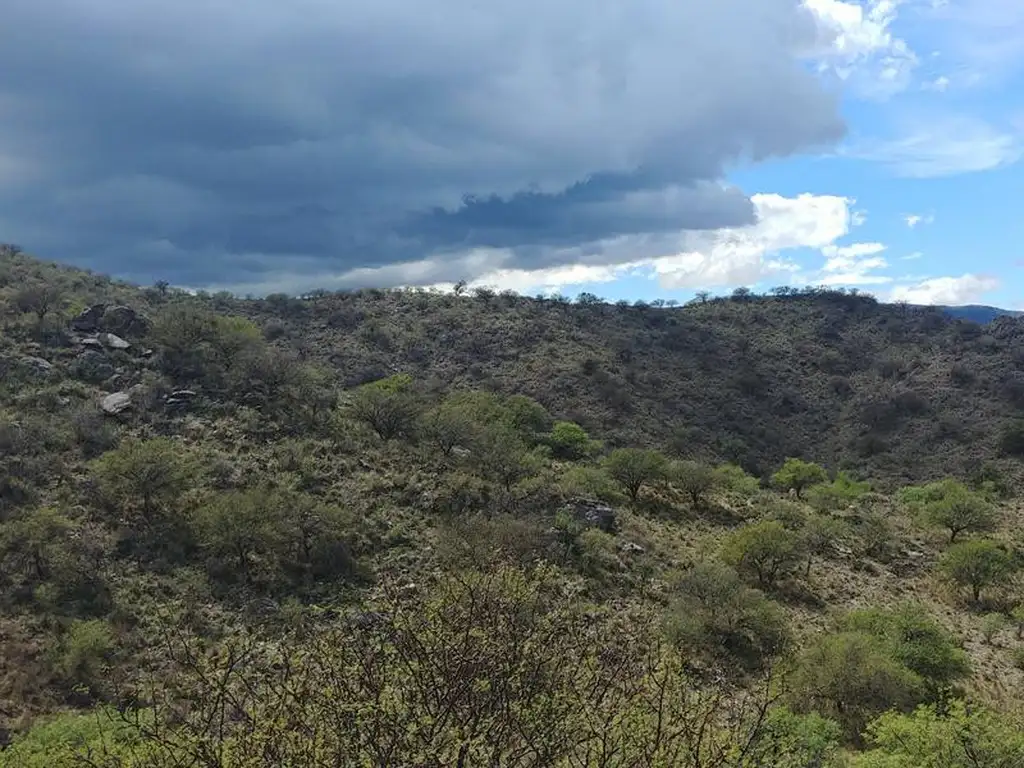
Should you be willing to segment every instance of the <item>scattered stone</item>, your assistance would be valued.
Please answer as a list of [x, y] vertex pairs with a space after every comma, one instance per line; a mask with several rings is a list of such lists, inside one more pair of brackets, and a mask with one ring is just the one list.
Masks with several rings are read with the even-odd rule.
[[106, 310], [107, 305], [103, 304], [96, 304], [84, 310], [70, 322], [73, 330], [85, 332], [94, 332], [98, 330], [102, 319]]
[[181, 410], [187, 407], [198, 394], [192, 390], [183, 389], [181, 390], [176, 390], [172, 392], [164, 398], [164, 402], [167, 407], [177, 410]]
[[634, 542], [625, 541], [619, 544], [619, 550], [624, 553], [633, 554], [642, 554], [646, 551], [644, 547]]
[[88, 348], [101, 349], [104, 347], [97, 337], [88, 337], [80, 340], [81, 345]]
[[115, 350], [125, 350], [130, 348], [131, 344], [122, 338], [112, 333], [101, 333], [97, 338], [104, 347]]
[[617, 520], [615, 511], [611, 506], [598, 501], [579, 498], [569, 501], [565, 508], [575, 519], [590, 526], [596, 527], [607, 533], [615, 533], [617, 529]]
[[132, 403], [131, 397], [128, 393], [122, 392], [107, 395], [100, 402], [101, 409], [108, 415], [117, 415], [131, 407]]

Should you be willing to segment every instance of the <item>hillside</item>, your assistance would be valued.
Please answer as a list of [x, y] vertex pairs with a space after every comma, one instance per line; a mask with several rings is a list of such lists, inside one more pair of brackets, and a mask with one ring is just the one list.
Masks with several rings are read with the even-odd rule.
[[[880, 305], [868, 297], [821, 291], [709, 300], [678, 308], [530, 299], [511, 295], [376, 291], [253, 300], [135, 287], [4, 250], [0, 264], [0, 748], [0, 768], [103, 766], [610, 766], [908, 768], [955, 732], [991, 746], [1004, 765], [1024, 765], [1024, 600], [1020, 454], [1024, 454], [1024, 321], [1005, 316], [984, 327], [929, 310]], [[920, 745], [907, 755], [902, 734], [913, 731]]]
[[653, 445], [737, 463], [759, 476], [788, 456], [800, 456], [885, 481], [901, 482], [976, 472], [985, 461], [999, 459], [999, 439], [1024, 408], [1024, 320], [1005, 317], [985, 327], [948, 318], [938, 309], [915, 309], [877, 304], [873, 299], [836, 293], [716, 300], [680, 308], [559, 302], [485, 293], [463, 298], [422, 293], [365, 291], [300, 300], [274, 296], [263, 301], [222, 303], [267, 327], [275, 343], [336, 369], [346, 387], [401, 370], [442, 387], [478, 387], [499, 392], [525, 394], [615, 443]]

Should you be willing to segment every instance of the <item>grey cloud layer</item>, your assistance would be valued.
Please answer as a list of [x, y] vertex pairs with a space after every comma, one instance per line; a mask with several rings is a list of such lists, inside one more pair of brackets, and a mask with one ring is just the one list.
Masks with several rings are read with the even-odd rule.
[[522, 0], [501, 5], [468, 0], [342, 0], [179, 0], [173, 4], [148, 0], [0, 0], [5, 29], [18, 31], [0, 47], [0, 235], [42, 254], [145, 280], [163, 278], [187, 285], [258, 282], [261, 275], [291, 271], [311, 275], [382, 267], [381, 280], [404, 282], [398, 263], [430, 260], [439, 279], [471, 278], [495, 265], [464, 257], [471, 248], [508, 248], [502, 267], [550, 267], [574, 255], [600, 261], [604, 238], [743, 225], [753, 220], [753, 205], [740, 191], [718, 182], [735, 163], [793, 154], [835, 140], [843, 133], [835, 99], [796, 58], [820, 42], [821, 30], [795, 0]]

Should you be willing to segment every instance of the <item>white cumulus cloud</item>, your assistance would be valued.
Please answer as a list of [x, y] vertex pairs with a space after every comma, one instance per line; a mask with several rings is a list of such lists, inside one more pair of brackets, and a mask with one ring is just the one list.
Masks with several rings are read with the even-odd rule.
[[967, 273], [960, 276], [948, 276], [925, 279], [914, 284], [894, 287], [890, 295], [892, 300], [925, 305], [959, 305], [975, 303], [987, 293], [999, 287], [999, 280], [991, 276]]

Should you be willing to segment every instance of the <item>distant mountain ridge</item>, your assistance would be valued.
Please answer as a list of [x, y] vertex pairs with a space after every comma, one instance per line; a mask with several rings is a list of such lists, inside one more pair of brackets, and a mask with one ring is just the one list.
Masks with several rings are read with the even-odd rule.
[[983, 324], [990, 322], [1002, 316], [1024, 316], [1024, 311], [1003, 309], [984, 305], [967, 305], [963, 306], [936, 306], [950, 316]]

